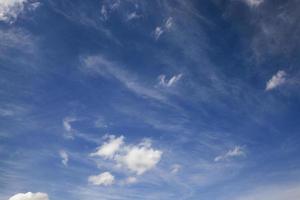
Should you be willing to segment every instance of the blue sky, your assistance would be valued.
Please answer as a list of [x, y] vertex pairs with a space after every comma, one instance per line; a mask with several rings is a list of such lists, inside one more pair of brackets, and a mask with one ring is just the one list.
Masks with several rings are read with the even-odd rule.
[[278, 0], [152, 0], [90, 0], [86, 1], [74, 0], [0, 0], [0, 200], [130, 200], [138, 199], [153, 200], [200, 200], [300, 200], [300, 194], [300, 124], [299, 86], [300, 82], [299, 60], [300, 46], [300, 4], [295, 0], [282, 1]]

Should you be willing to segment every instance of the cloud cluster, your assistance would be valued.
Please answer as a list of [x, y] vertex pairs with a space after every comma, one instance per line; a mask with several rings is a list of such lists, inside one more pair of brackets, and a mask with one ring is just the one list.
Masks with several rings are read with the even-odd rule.
[[281, 70], [279, 70], [276, 74], [272, 76], [272, 78], [268, 81], [266, 85], [266, 89], [267, 91], [272, 90], [285, 83], [286, 81], [286, 77], [287, 75], [285, 71]]
[[10, 200], [49, 200], [48, 196], [47, 194], [38, 192], [39, 193], [26, 192], [28, 193], [20, 193], [16, 194], [13, 196], [8, 199]]
[[245, 154], [245, 153], [242, 147], [240, 146], [235, 146], [234, 148], [229, 150], [229, 151], [224, 154], [220, 155], [216, 157], [215, 157], [214, 161], [217, 162], [229, 159], [229, 158], [236, 157], [244, 156]]
[[[136, 145], [129, 145], [125, 144], [123, 136], [117, 137], [109, 135], [107, 141], [97, 148], [96, 152], [91, 153], [90, 155], [100, 157], [106, 160], [110, 160], [117, 166], [122, 167], [128, 170], [136, 175], [141, 175], [146, 172], [150, 170], [156, 166], [160, 160], [162, 155], [162, 151], [152, 148], [152, 144], [150, 140], [144, 140]], [[128, 177], [125, 182], [128, 183], [133, 183], [138, 180], [134, 177]], [[95, 176], [92, 176], [94, 181], [96, 179]], [[101, 177], [98, 175], [97, 180]], [[93, 183], [90, 179], [89, 177], [89, 181]]]

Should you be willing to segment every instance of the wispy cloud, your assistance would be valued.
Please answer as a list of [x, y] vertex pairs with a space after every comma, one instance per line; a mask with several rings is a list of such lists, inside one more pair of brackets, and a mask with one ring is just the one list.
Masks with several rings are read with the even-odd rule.
[[108, 78], [112, 78], [117, 80], [130, 90], [139, 96], [154, 99], [159, 101], [164, 102], [166, 101], [166, 97], [157, 91], [151, 88], [144, 86], [142, 82], [138, 80], [136, 76], [127, 71], [123, 70], [118, 64], [109, 60], [105, 58], [101, 55], [98, 55], [94, 56], [88, 56], [83, 58], [83, 64], [81, 67], [82, 70], [88, 72], [92, 73], [96, 73], [104, 77]]
[[280, 70], [274, 75], [273, 75], [271, 79], [267, 82], [265, 90], [268, 91], [272, 90], [280, 86], [281, 85], [283, 85], [286, 81], [286, 77], [287, 75], [285, 71], [281, 70]]
[[68, 166], [69, 157], [67, 152], [65, 150], [61, 150], [60, 149], [59, 154], [62, 160], [61, 161], [64, 166]]
[[214, 161], [217, 162], [229, 159], [230, 158], [236, 157], [245, 156], [245, 153], [242, 147], [240, 146], [235, 146], [234, 148], [229, 150], [229, 151], [224, 154], [220, 155], [216, 157], [215, 157]]
[[182, 74], [180, 74], [172, 76], [169, 80], [166, 79], [166, 75], [160, 75], [158, 78], [159, 82], [159, 86], [160, 85], [164, 87], [171, 87], [175, 85], [182, 77]]
[[251, 7], [257, 7], [263, 3], [265, 1], [263, 0], [244, 0], [245, 3]]
[[177, 164], [175, 164], [171, 166], [171, 173], [173, 174], [177, 174], [181, 168], [181, 165]]
[[169, 31], [172, 27], [174, 23], [174, 21], [172, 17], [169, 17], [164, 23], [162, 26], [157, 26], [154, 31], [154, 36], [155, 40], [158, 40], [162, 34], [166, 31]]
[[138, 12], [132, 12], [128, 14], [127, 17], [127, 21], [129, 21], [140, 18], [142, 16], [136, 13]]
[[73, 117], [65, 117], [62, 121], [63, 127], [65, 131], [67, 137], [73, 138], [74, 130], [72, 127], [72, 123], [78, 120], [77, 118]]

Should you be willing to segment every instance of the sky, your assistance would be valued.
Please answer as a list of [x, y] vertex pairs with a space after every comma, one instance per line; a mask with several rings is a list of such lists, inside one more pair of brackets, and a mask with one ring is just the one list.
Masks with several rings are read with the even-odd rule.
[[228, 200], [300, 200], [300, 92], [300, 57], [300, 3], [295, 0], [77, 0], [0, 0], [0, 200]]

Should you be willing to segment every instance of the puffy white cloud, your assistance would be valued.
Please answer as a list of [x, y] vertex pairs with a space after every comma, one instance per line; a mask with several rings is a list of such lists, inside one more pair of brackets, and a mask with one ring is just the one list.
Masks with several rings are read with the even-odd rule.
[[61, 150], [59, 153], [60, 157], [61, 157], [62, 161], [61, 161], [63, 165], [67, 166], [68, 165], [69, 157], [66, 151], [65, 150]]
[[125, 168], [138, 175], [142, 174], [156, 166], [160, 160], [162, 155], [162, 151], [152, 148], [152, 143], [150, 139], [145, 139], [137, 145], [126, 145], [124, 141], [124, 136], [116, 137], [111, 135], [108, 140], [104, 144], [97, 148], [96, 152], [89, 154], [92, 156], [98, 156], [110, 160], [116, 164], [116, 166]]
[[29, 9], [33, 10], [37, 8], [39, 5], [39, 3], [37, 2], [30, 2], [27, 0], [1, 0], [0, 3], [0, 21], [3, 21], [9, 23], [13, 23], [17, 18], [24, 10], [28, 3]]
[[118, 162], [123, 165], [127, 167], [130, 170], [140, 175], [149, 170], [153, 168], [160, 160], [162, 155], [162, 151], [151, 148], [151, 143], [147, 142], [143, 142], [136, 146], [134, 146], [128, 147], [125, 154], [117, 158]]
[[251, 7], [256, 7], [260, 5], [265, 1], [263, 0], [244, 0], [246, 4], [250, 6]]
[[16, 194], [13, 196], [8, 199], [10, 200], [49, 200], [48, 196], [47, 194], [38, 192], [39, 193], [26, 192], [28, 193], [20, 193]]
[[235, 146], [235, 147], [224, 154], [219, 156], [215, 157], [214, 161], [217, 162], [224, 160], [227, 160], [228, 158], [235, 157], [244, 156], [245, 154], [245, 152], [244, 152], [242, 147], [240, 146]]
[[91, 176], [88, 178], [88, 182], [94, 185], [101, 185], [108, 186], [114, 184], [115, 179], [113, 175], [109, 172], [105, 172], [103, 173], [102, 173], [98, 175]]
[[99, 147], [98, 147], [96, 152], [89, 154], [92, 156], [100, 156], [108, 159], [109, 158], [113, 158], [115, 154], [120, 148], [123, 145], [124, 141], [123, 142], [124, 138], [125, 137], [121, 136], [116, 138], [115, 136], [109, 136], [109, 141], [105, 142], [104, 144]]
[[160, 75], [158, 78], [159, 82], [159, 86], [160, 85], [164, 87], [170, 87], [174, 85], [182, 78], [182, 74], [180, 74], [172, 76], [169, 80], [167, 80], [165, 75]]
[[285, 71], [281, 70], [279, 70], [276, 74], [272, 76], [272, 78], [268, 81], [266, 85], [266, 89], [265, 90], [267, 91], [272, 90], [285, 83], [286, 81], [286, 77], [287, 75]]

